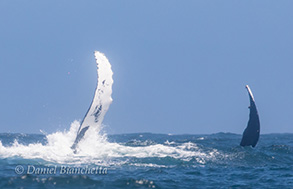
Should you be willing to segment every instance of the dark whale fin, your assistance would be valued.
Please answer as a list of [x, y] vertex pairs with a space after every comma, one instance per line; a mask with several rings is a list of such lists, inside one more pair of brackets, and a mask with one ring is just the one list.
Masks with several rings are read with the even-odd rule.
[[79, 133], [76, 138], [74, 143], [71, 148], [74, 150], [75, 150], [78, 143], [83, 137], [86, 131], [88, 130], [89, 126], [85, 127], [79, 132]]
[[259, 117], [255, 103], [253, 95], [248, 85], [246, 85], [246, 88], [248, 92], [250, 100], [250, 105], [249, 110], [250, 108], [249, 120], [246, 128], [243, 133], [242, 139], [240, 145], [243, 146], [250, 146], [255, 147], [259, 139], [260, 131], [260, 124]]

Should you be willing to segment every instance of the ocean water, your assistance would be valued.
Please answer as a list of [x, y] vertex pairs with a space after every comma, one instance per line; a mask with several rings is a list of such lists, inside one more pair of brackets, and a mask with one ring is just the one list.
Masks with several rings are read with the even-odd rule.
[[293, 134], [268, 134], [262, 135], [256, 148], [239, 146], [241, 135], [229, 133], [221, 133], [206, 135], [174, 135], [143, 133], [112, 135], [107, 136], [93, 133], [92, 137], [81, 141], [76, 154], [70, 148], [79, 123], [74, 122], [69, 131], [57, 132], [49, 135], [37, 134], [16, 134], [4, 133], [0, 134], [0, 188], [120, 188], [293, 188]]

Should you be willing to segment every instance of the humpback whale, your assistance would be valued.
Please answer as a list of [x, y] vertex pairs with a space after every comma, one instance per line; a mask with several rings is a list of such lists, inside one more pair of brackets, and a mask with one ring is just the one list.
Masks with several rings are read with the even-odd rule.
[[74, 142], [71, 148], [76, 152], [76, 148], [79, 142], [85, 137], [88, 130], [93, 129], [99, 129], [102, 123], [104, 117], [109, 107], [113, 100], [111, 96], [112, 92], [112, 87], [113, 81], [112, 77], [113, 73], [111, 67], [111, 65], [108, 60], [104, 54], [97, 51], [94, 52], [95, 56], [97, 68], [98, 79], [94, 97], [90, 106], [80, 125]]
[[246, 128], [243, 133], [242, 139], [240, 145], [243, 146], [250, 146], [255, 147], [259, 139], [260, 131], [260, 124], [259, 117], [256, 106], [254, 98], [252, 93], [251, 90], [247, 84], [246, 87], [246, 88], [248, 92], [250, 101], [250, 105], [249, 107], [250, 111], [249, 116], [249, 120]]

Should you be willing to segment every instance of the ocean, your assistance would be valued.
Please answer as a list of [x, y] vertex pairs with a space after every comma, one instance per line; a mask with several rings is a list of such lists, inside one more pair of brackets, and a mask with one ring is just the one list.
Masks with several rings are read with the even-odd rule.
[[111, 135], [97, 135], [88, 140], [81, 141], [78, 149], [75, 154], [70, 147], [79, 124], [75, 122], [69, 131], [57, 132], [49, 135], [41, 134], [20, 134], [4, 133], [0, 134], [0, 188], [134, 188], [293, 188], [293, 134], [262, 134], [256, 148], [239, 146], [241, 135], [229, 133], [220, 133], [204, 135], [179, 135], [142, 133]]

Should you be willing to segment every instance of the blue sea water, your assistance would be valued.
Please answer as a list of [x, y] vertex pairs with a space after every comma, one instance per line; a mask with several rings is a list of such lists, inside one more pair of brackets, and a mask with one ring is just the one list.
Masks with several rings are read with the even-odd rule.
[[[107, 136], [107, 143], [102, 143], [95, 147], [97, 153], [91, 154], [92, 148], [84, 153], [71, 154], [57, 144], [67, 145], [66, 140], [52, 145], [52, 138], [37, 134], [12, 134], [2, 133], [0, 137], [0, 188], [121, 188], [293, 188], [293, 134], [269, 134], [261, 135], [259, 142], [255, 148], [239, 146], [241, 135], [228, 133], [221, 133], [206, 135], [173, 135], [144, 133], [112, 135]], [[64, 135], [54, 136], [60, 140]], [[74, 172], [73, 169], [88, 172]], [[49, 169], [54, 170], [49, 173]]]

